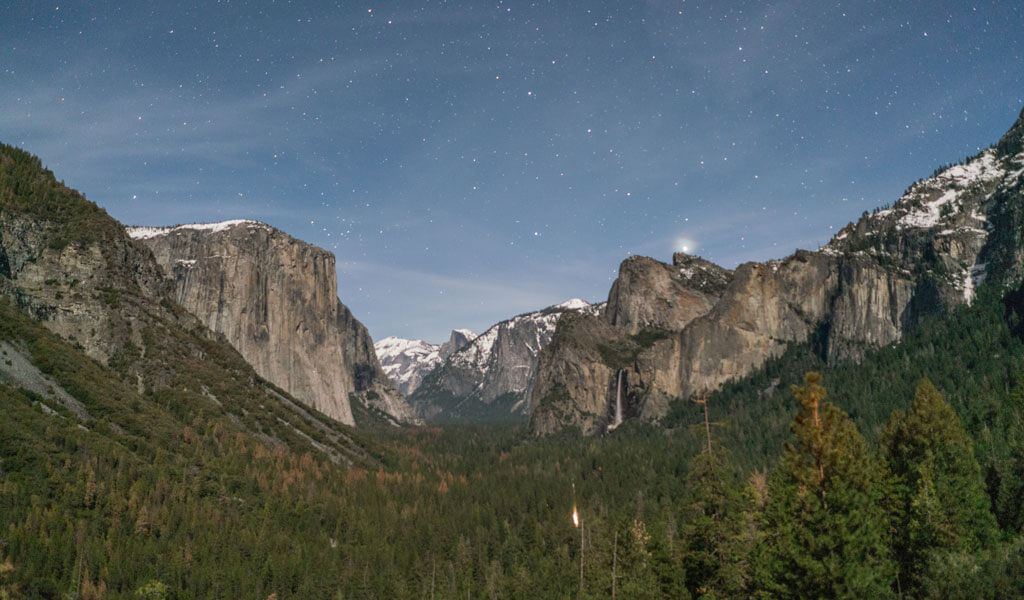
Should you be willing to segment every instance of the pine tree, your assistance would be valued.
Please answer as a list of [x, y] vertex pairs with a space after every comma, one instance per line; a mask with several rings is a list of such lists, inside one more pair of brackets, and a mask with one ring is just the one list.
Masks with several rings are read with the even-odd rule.
[[623, 528], [620, 529], [617, 539], [619, 546], [618, 552], [619, 582], [619, 592], [622, 598], [653, 599], [662, 597], [659, 582], [652, 563], [651, 544], [651, 536], [642, 520], [635, 518]]
[[1008, 414], [1004, 433], [1002, 437], [1005, 441], [1004, 451], [998, 463], [990, 474], [995, 481], [995, 485], [990, 485], [990, 495], [995, 497], [995, 509], [997, 522], [1001, 528], [1018, 533], [1024, 533], [1024, 388], [1017, 387], [1005, 401]]
[[681, 518], [681, 541], [688, 589], [695, 598], [708, 595], [730, 597], [737, 597], [744, 591], [749, 575], [749, 547], [752, 540], [750, 511], [735, 468], [722, 448], [713, 453], [703, 452], [692, 460], [688, 474]]
[[935, 387], [926, 378], [918, 386], [909, 412], [895, 411], [887, 425], [883, 440], [883, 448], [895, 480], [893, 491], [895, 522], [894, 548], [900, 571], [900, 584], [904, 592], [915, 593], [927, 569], [942, 570], [943, 557], [962, 552], [972, 554], [997, 539], [997, 529], [978, 463], [974, 458], [973, 443], [960, 421]]
[[757, 583], [768, 594], [784, 598], [883, 598], [890, 595], [896, 567], [889, 557], [888, 538], [888, 518], [883, 506], [885, 488], [883, 471], [869, 452], [867, 444], [848, 415], [830, 403], [823, 402], [825, 395], [820, 376], [814, 372], [806, 374], [804, 386], [794, 386], [793, 391], [801, 406], [792, 428], [795, 443], [787, 444], [782, 461], [770, 478], [768, 504], [763, 515], [764, 536], [758, 556]]

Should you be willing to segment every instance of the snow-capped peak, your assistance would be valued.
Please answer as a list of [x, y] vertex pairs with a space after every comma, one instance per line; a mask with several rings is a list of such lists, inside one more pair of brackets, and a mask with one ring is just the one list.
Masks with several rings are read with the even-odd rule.
[[421, 340], [413, 340], [390, 336], [377, 341], [374, 345], [375, 351], [385, 373], [395, 384], [403, 394], [407, 395], [413, 392], [427, 373], [442, 361], [439, 354], [440, 345], [431, 344]]
[[402, 354], [428, 354], [437, 350], [438, 346], [421, 340], [413, 340], [401, 338], [394, 336], [389, 336], [375, 343], [374, 347], [378, 357], [382, 361], [387, 357], [393, 357]]
[[551, 307], [553, 309], [576, 310], [581, 310], [589, 307], [590, 303], [584, 300], [577, 298], [573, 298], [571, 299]]

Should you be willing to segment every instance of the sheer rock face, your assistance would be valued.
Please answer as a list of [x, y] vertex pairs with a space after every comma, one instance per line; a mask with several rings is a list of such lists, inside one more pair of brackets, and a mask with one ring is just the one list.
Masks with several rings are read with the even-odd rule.
[[672, 265], [641, 256], [630, 257], [621, 264], [619, 277], [612, 286], [607, 303], [599, 316], [567, 316], [560, 321], [552, 342], [539, 356], [537, 383], [533, 388], [531, 426], [536, 433], [550, 433], [567, 424], [577, 426], [587, 433], [602, 431], [613, 422], [616, 398], [621, 400], [624, 416], [657, 416], [667, 412], [669, 400], [681, 392], [678, 363], [674, 359], [682, 351], [672, 334], [712, 309], [732, 276], [731, 272], [697, 257], [677, 253]]
[[680, 329], [693, 319], [710, 311], [731, 273], [700, 258], [677, 254], [673, 265], [665, 264], [648, 257], [636, 256], [628, 258], [621, 264], [618, 277], [612, 286], [604, 314], [606, 322], [633, 335], [646, 328]]
[[468, 421], [522, 419], [528, 412], [530, 394], [536, 380], [538, 354], [550, 341], [557, 322], [564, 313], [578, 311], [596, 312], [597, 308], [582, 300], [574, 299], [536, 312], [523, 314], [496, 324], [449, 356], [424, 378], [423, 382], [410, 398], [418, 414], [429, 420], [442, 421]]
[[[829, 362], [859, 358], [866, 350], [896, 342], [924, 317], [972, 300], [978, 285], [987, 277], [1010, 283], [1024, 277], [1024, 112], [998, 145], [959, 165], [948, 167], [912, 185], [892, 207], [869, 214], [843, 228], [827, 245], [816, 251], [799, 251], [782, 260], [740, 265], [733, 273], [700, 262], [702, 276], [679, 280], [671, 270], [682, 265], [693, 274], [692, 256], [676, 255], [673, 266], [637, 256], [626, 260], [610, 293], [604, 321], [612, 327], [586, 332], [579, 322], [560, 324], [553, 343], [542, 353], [530, 424], [539, 435], [576, 425], [591, 434], [607, 430], [622, 374], [626, 416], [656, 419], [667, 413], [669, 401], [716, 389], [728, 380], [746, 375], [792, 344], [811, 340]], [[664, 339], [642, 339], [645, 327], [672, 330]]]
[[255, 369], [258, 374], [319, 411], [349, 425], [355, 424], [351, 402], [353, 398], [402, 422], [416, 421], [411, 409], [386, 378], [377, 359], [367, 330], [338, 299], [334, 256], [330, 252], [295, 239], [267, 225], [251, 221], [232, 221], [223, 223], [162, 228], [129, 228], [130, 236], [148, 248], [176, 287], [176, 300], [211, 329], [223, 335]]
[[537, 433], [551, 433], [568, 425], [580, 427], [584, 432], [592, 433], [607, 427], [609, 420], [609, 396], [614, 400], [615, 389], [608, 389], [616, 379], [616, 370], [602, 359], [601, 348], [614, 343], [622, 337], [621, 332], [596, 316], [576, 313], [563, 316], [549, 345], [539, 355], [537, 380], [534, 390], [534, 405], [531, 410], [530, 428]]

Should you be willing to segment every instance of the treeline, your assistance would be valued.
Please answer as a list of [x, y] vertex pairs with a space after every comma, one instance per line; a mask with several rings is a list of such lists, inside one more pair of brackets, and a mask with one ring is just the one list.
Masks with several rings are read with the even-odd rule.
[[[11, 214], [28, 215], [50, 225], [43, 234], [44, 245], [59, 250], [71, 243], [77, 243], [84, 246], [123, 233], [117, 230], [119, 226], [105, 211], [56, 179], [52, 172], [43, 168], [40, 159], [23, 150], [0, 142], [0, 215], [9, 210]], [[0, 274], [11, 275], [0, 270]]]

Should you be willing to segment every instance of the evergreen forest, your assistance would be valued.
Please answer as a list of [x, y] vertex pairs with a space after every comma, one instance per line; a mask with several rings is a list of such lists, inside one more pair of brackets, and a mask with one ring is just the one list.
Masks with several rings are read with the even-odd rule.
[[[1024, 413], [1024, 345], [1016, 307], [995, 289], [985, 289], [974, 305], [925, 323], [902, 343], [870, 353], [861, 362], [827, 367], [810, 343], [796, 348], [710, 397], [707, 428], [701, 406], [681, 400], [664, 424], [628, 424], [607, 437], [587, 438], [573, 432], [537, 440], [517, 426], [380, 429], [362, 437], [378, 460], [339, 467], [314, 452], [269, 448], [236, 429], [211, 407], [161, 394], [134, 394], [118, 377], [5, 302], [0, 303], [2, 340], [25, 347], [35, 364], [86, 403], [95, 421], [84, 427], [64, 415], [45, 412], [32, 391], [0, 384], [0, 598], [805, 598], [810, 597], [1011, 598], [1024, 596]], [[146, 422], [137, 435], [106, 427], [102, 415], [127, 410]]]
[[[225, 343], [175, 325], [182, 309], [168, 300], [160, 313], [123, 289], [101, 293], [103, 301], [142, 320], [145, 355], [129, 343], [105, 365], [89, 358], [79, 343], [56, 336], [5, 294], [0, 301], [0, 362], [39, 375], [51, 388], [35, 390], [0, 376], [0, 599], [297, 599], [870, 598], [1024, 598], [1024, 293], [991, 282], [979, 289], [973, 303], [923, 321], [898, 344], [869, 352], [859, 361], [828, 365], [813, 338], [709, 396], [704, 407], [681, 397], [661, 423], [627, 422], [606, 437], [588, 437], [571, 431], [539, 439], [515, 425], [351, 429], [292, 405], [283, 394], [269, 389]], [[6, 146], [0, 170], [0, 220], [13, 213], [55, 223], [41, 243], [54, 252], [122, 233], [102, 211], [61, 186], [28, 155]], [[63, 392], [75, 401], [54, 403]]]

